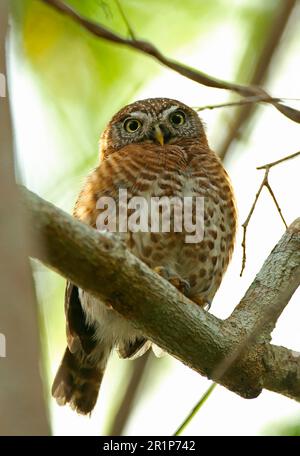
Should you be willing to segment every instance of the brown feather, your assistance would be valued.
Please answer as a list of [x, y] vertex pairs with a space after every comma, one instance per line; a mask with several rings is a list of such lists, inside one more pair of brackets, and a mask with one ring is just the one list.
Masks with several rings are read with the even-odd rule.
[[[70, 406], [79, 413], [84, 414], [90, 413], [93, 409], [97, 400], [99, 390], [103, 376], [105, 365], [103, 368], [103, 363], [94, 364], [84, 355], [80, 356], [78, 353], [74, 354], [70, 352], [69, 348], [67, 347], [63, 358], [53, 383], [52, 390], [52, 394], [60, 406], [70, 402]], [[104, 356], [107, 360], [107, 355]]]
[[81, 305], [78, 292], [78, 287], [70, 282], [67, 282], [65, 297], [65, 307], [67, 323], [67, 328], [68, 344], [71, 352], [74, 352], [73, 345], [77, 346], [76, 341], [79, 338], [83, 350], [86, 354], [90, 354], [96, 346], [95, 335], [95, 329], [94, 325], [88, 324], [86, 322], [86, 318]]

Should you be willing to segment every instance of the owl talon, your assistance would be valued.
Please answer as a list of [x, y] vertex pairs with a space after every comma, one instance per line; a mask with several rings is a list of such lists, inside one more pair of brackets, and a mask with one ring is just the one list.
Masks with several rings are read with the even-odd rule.
[[203, 310], [209, 311], [211, 307], [212, 303], [212, 301], [206, 301], [206, 302], [203, 308], [205, 309]]
[[188, 281], [181, 278], [177, 275], [172, 275], [168, 269], [162, 266], [158, 266], [153, 269], [154, 271], [166, 280], [171, 284], [183, 294], [187, 296], [189, 292], [191, 287]]
[[189, 282], [177, 276], [175, 276], [170, 278], [169, 277], [168, 281], [183, 294], [187, 296], [187, 295], [189, 292], [191, 287], [190, 286]]
[[211, 307], [212, 303], [211, 301], [207, 300], [200, 296], [196, 296], [189, 298], [198, 305], [198, 306], [203, 308], [204, 310], [209, 311]]
[[159, 275], [167, 280], [168, 280], [169, 275], [167, 269], [165, 267], [161, 266], [158, 266], [154, 268], [153, 267], [153, 271]]
[[112, 301], [107, 300], [106, 299], [105, 304], [108, 310], [113, 310], [113, 305]]

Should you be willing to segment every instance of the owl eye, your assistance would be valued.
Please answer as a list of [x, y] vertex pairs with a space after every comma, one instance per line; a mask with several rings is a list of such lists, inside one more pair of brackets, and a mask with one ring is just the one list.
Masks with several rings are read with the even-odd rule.
[[126, 119], [124, 123], [124, 129], [129, 133], [133, 133], [137, 131], [142, 125], [142, 123], [137, 119]]
[[169, 119], [172, 124], [176, 126], [179, 126], [184, 124], [186, 119], [185, 118], [185, 114], [181, 111], [175, 111], [170, 115]]

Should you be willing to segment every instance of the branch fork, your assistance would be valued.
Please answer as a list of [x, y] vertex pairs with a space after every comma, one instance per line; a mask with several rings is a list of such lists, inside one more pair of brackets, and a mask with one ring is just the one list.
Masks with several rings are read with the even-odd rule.
[[196, 371], [246, 398], [257, 397], [264, 387], [300, 401], [300, 358], [291, 350], [270, 344], [271, 333], [280, 315], [300, 283], [300, 218], [292, 224], [272, 251], [242, 300], [227, 320], [221, 320], [195, 305], [126, 249], [118, 237], [108, 233], [100, 233], [75, 219], [36, 195], [23, 188], [20, 195], [32, 220], [31, 227], [33, 238], [40, 238], [44, 247], [43, 252], [32, 247], [30, 254], [99, 299], [104, 297], [112, 303], [114, 310], [130, 321], [150, 339], [163, 349]]

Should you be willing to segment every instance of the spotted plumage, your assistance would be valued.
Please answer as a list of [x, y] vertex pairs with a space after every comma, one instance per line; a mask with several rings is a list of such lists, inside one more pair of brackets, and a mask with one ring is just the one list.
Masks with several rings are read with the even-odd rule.
[[[159, 98], [139, 101], [124, 108], [114, 116], [102, 135], [100, 143], [100, 164], [88, 177], [77, 201], [74, 212], [75, 217], [95, 228], [100, 211], [97, 207], [97, 202], [101, 196], [113, 197], [118, 205], [119, 189], [126, 189], [128, 197], [143, 196], [148, 203], [151, 197], [204, 197], [204, 228], [203, 239], [196, 243], [186, 243], [186, 232], [130, 232], [120, 233], [130, 250], [150, 267], [169, 281], [198, 305], [204, 306], [210, 303], [219, 287], [233, 250], [236, 227], [236, 211], [233, 193], [229, 178], [218, 157], [209, 148], [203, 126], [196, 112], [179, 101]], [[95, 404], [105, 367], [111, 350], [116, 347], [121, 358], [140, 356], [151, 344], [123, 318], [110, 309], [108, 305], [98, 301], [83, 290], [78, 290], [73, 284], [68, 284], [66, 298], [68, 348], [57, 375], [52, 390], [59, 403], [69, 402], [78, 412], [89, 413]]]

